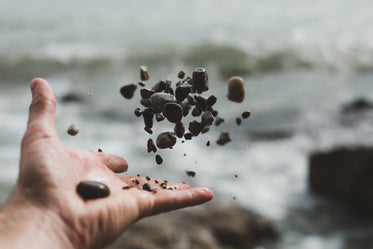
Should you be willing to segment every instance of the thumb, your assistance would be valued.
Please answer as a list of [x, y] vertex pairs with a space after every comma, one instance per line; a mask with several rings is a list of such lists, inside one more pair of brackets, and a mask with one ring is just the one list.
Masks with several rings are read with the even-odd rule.
[[29, 116], [25, 138], [30, 137], [34, 139], [52, 137], [57, 137], [55, 126], [56, 97], [52, 89], [46, 80], [39, 78], [35, 78], [30, 82], [30, 87], [32, 94], [32, 102], [29, 109]]

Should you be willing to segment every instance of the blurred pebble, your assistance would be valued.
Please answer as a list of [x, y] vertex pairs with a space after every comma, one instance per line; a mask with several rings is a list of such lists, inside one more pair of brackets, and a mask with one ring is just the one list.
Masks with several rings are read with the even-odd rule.
[[241, 103], [244, 99], [245, 95], [244, 82], [242, 78], [237, 76], [236, 76], [229, 78], [228, 89], [228, 99], [234, 102], [236, 102]]
[[75, 124], [71, 124], [68, 129], [67, 132], [69, 135], [74, 136], [78, 134], [79, 130], [78, 126]]
[[156, 141], [156, 144], [158, 148], [163, 149], [172, 147], [176, 142], [176, 138], [174, 134], [170, 132], [163, 132], [159, 134]]
[[109, 196], [110, 192], [108, 186], [102, 183], [94, 181], [81, 181], [77, 186], [77, 192], [83, 199], [88, 200], [92, 199], [103, 198]]
[[159, 165], [163, 163], [163, 159], [162, 158], [160, 155], [156, 155], [155, 159], [157, 164]]
[[217, 139], [217, 144], [222, 145], [223, 145], [231, 141], [231, 139], [230, 134], [226, 131], [222, 131], [220, 135], [218, 141]]
[[243, 112], [241, 116], [242, 116], [243, 119], [245, 119], [249, 117], [250, 117], [251, 113], [250, 111], [247, 111]]
[[142, 81], [145, 81], [149, 79], [149, 74], [148, 70], [146, 66], [141, 66], [140, 69], [140, 77]]
[[135, 90], [137, 89], [137, 85], [133, 83], [131, 84], [130, 84], [123, 86], [120, 90], [120, 92], [124, 98], [129, 99], [131, 99], [134, 95]]

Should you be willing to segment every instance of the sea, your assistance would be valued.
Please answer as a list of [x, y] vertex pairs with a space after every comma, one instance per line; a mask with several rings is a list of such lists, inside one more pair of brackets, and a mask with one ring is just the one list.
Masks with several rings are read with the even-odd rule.
[[[268, 0], [254, 1], [234, 0], [144, 1], [116, 0], [98, 1], [0, 0], [0, 205], [4, 204], [13, 191], [17, 179], [21, 141], [25, 131], [31, 97], [28, 84], [35, 77], [43, 77], [51, 84], [58, 98], [56, 124], [59, 137], [66, 145], [96, 151], [100, 148], [105, 152], [123, 156], [129, 163], [129, 174], [139, 174], [174, 181], [184, 181], [193, 186], [206, 186], [214, 190], [216, 203], [239, 206], [253, 210], [273, 221], [282, 233], [282, 239], [274, 245], [263, 245], [257, 248], [348, 249], [373, 248], [373, 224], [350, 217], [341, 206], [311, 193], [308, 187], [308, 164], [310, 154], [316, 151], [326, 151], [340, 145], [371, 145], [373, 141], [373, 115], [368, 113], [346, 120], [341, 111], [345, 105], [359, 98], [373, 100], [373, 0]], [[161, 165], [156, 164], [153, 153], [146, 153], [146, 141], [163, 131], [174, 130], [168, 122], [155, 123], [152, 136], [144, 131], [143, 120], [133, 114], [135, 108], [140, 106], [139, 88], [133, 100], [124, 99], [118, 91], [123, 85], [140, 82], [140, 65], [148, 66], [150, 79], [144, 82], [148, 88], [163, 79], [170, 79], [175, 85], [180, 69], [190, 76], [194, 68], [205, 67], [209, 75], [209, 91], [203, 94], [207, 97], [213, 94], [219, 99], [214, 107], [225, 121], [222, 125], [211, 127], [209, 132], [184, 142], [180, 138], [173, 149], [158, 150], [164, 161]], [[242, 103], [231, 102], [226, 98], [228, 79], [233, 76], [240, 76], [244, 79], [246, 95]], [[223, 146], [215, 143], [223, 129], [229, 132], [233, 141]], [[74, 138], [65, 132], [71, 123], [79, 125], [80, 131]], [[250, 111], [252, 115], [238, 126], [235, 120], [245, 111]], [[74, 95], [76, 101], [64, 102], [64, 97]], [[186, 170], [196, 171], [196, 177], [187, 176]], [[208, 140], [212, 146], [205, 146]]]

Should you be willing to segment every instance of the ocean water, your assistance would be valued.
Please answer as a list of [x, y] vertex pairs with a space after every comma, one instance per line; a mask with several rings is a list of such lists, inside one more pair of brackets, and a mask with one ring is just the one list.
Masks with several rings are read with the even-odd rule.
[[[373, 246], [372, 225], [349, 218], [336, 206], [309, 193], [307, 185], [307, 171], [308, 155], [315, 150], [325, 150], [341, 144], [371, 144], [373, 140], [372, 115], [368, 113], [347, 121], [339, 114], [343, 105], [359, 97], [373, 100], [373, 1], [330, 0], [232, 1], [72, 1], [19, 1], [1, 0], [0, 6], [0, 204], [5, 203], [13, 188], [17, 179], [20, 143], [26, 126], [28, 106], [31, 100], [28, 84], [33, 77], [44, 77], [49, 81], [59, 98], [57, 110], [56, 125], [60, 139], [69, 146], [86, 148], [95, 151], [100, 147], [106, 152], [122, 155], [130, 163], [129, 173], [147, 175], [178, 181], [187, 181], [191, 186], [204, 185], [214, 189], [217, 202], [251, 208], [275, 221], [283, 232], [283, 239], [275, 248], [368, 248]], [[132, 112], [139, 104], [139, 96], [130, 101], [122, 98], [118, 89], [125, 84], [139, 81], [139, 65], [147, 65], [150, 72], [149, 87], [161, 79], [177, 80], [178, 70], [184, 70], [189, 76], [194, 68], [203, 66], [208, 70], [210, 89], [206, 94], [214, 94], [219, 98], [216, 107], [226, 122], [203, 136], [184, 143], [178, 143], [172, 151], [167, 150], [159, 152], [165, 161], [161, 166], [156, 165], [153, 155], [146, 152], [146, 142], [149, 136], [143, 129], [142, 120], [135, 117]], [[246, 97], [242, 104], [230, 103], [226, 98], [228, 77], [238, 74], [245, 79]], [[222, 147], [214, 144], [222, 129], [230, 130], [233, 141]], [[62, 97], [70, 93], [81, 95], [82, 103], [62, 103]], [[253, 114], [238, 127], [233, 120], [245, 110], [250, 110]], [[75, 137], [67, 136], [66, 131], [71, 122], [78, 124], [81, 132]], [[173, 127], [161, 122], [154, 130], [155, 134]], [[184, 170], [196, 170], [196, 178], [188, 178]], [[209, 139], [213, 146], [204, 146]]]

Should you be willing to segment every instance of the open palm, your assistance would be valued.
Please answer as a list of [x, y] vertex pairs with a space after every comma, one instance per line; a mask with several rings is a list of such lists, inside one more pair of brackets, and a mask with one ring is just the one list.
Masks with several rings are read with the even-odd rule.
[[[127, 170], [128, 166], [125, 160], [119, 157], [101, 152], [93, 152], [81, 149], [75, 149], [67, 147], [58, 139], [55, 127], [55, 120], [56, 98], [50, 86], [44, 79], [34, 79], [30, 85], [33, 97], [29, 112], [29, 119], [27, 129], [22, 144], [19, 178], [16, 193], [24, 196], [36, 206], [56, 215], [63, 225], [61, 229], [66, 240], [70, 242], [73, 248], [99, 248], [109, 243], [134, 222], [143, 217], [158, 213], [203, 203], [211, 199], [213, 195], [209, 189], [203, 187], [199, 188], [191, 188], [183, 183], [173, 184], [175, 190], [161, 189], [159, 180], [116, 174]], [[109, 187], [110, 193], [109, 197], [92, 200], [84, 200], [76, 193], [76, 185], [83, 180], [90, 180], [102, 182]], [[158, 188], [156, 192], [147, 191], [140, 189], [146, 181], [153, 188]]]

